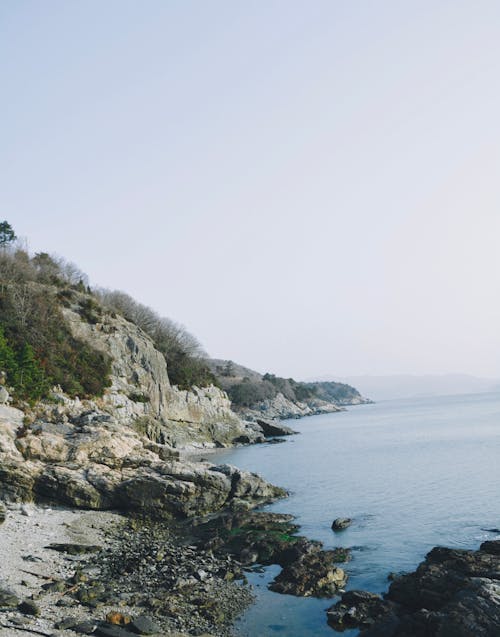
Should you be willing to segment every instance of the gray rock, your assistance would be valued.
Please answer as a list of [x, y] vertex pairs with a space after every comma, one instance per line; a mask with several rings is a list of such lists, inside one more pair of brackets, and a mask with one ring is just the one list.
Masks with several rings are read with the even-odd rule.
[[273, 422], [266, 420], [260, 419], [255, 420], [262, 429], [263, 433], [265, 437], [282, 436], [295, 434], [298, 433], [286, 426], [282, 425], [277, 422]]
[[93, 620], [88, 620], [79, 623], [75, 623], [71, 628], [74, 632], [81, 634], [92, 634], [95, 632], [98, 622]]
[[129, 631], [117, 626], [109, 624], [102, 624], [97, 626], [94, 634], [95, 634], [101, 637], [129, 637], [132, 635]]
[[0, 607], [4, 607], [12, 608], [17, 607], [20, 601], [15, 594], [11, 591], [7, 589], [0, 589]]
[[140, 635], [153, 635], [157, 633], [161, 632], [161, 628], [153, 621], [148, 617], [144, 615], [140, 615], [134, 619], [128, 627], [134, 632]]
[[338, 518], [333, 521], [332, 526], [332, 530], [337, 531], [343, 530], [349, 527], [352, 523], [352, 519], [348, 518]]
[[8, 392], [5, 388], [4, 386], [0, 386], [0, 404], [8, 404], [10, 397], [9, 393]]
[[0, 524], [1, 524], [5, 521], [7, 513], [6, 509], [3, 503], [0, 502]]

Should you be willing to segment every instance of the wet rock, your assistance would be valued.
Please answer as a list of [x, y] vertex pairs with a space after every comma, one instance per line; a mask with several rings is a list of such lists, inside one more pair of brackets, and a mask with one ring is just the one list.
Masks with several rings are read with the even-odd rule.
[[500, 541], [496, 540], [498, 541], [486, 541], [480, 545], [480, 551], [493, 555], [500, 555]]
[[374, 624], [376, 620], [385, 619], [387, 615], [393, 613], [393, 604], [384, 600], [378, 595], [369, 592], [353, 590], [343, 593], [340, 601], [327, 610], [327, 620], [329, 625], [337, 631], [342, 631], [346, 629], [357, 627], [364, 628], [369, 627]]
[[271, 584], [270, 589], [276, 592], [298, 596], [331, 597], [346, 584], [347, 577], [342, 569], [335, 566], [333, 562], [333, 552], [318, 550], [304, 555], [284, 568]]
[[[500, 541], [484, 542], [478, 551], [437, 547], [431, 550], [415, 572], [400, 576], [392, 583], [384, 601], [366, 604], [364, 614], [352, 613], [353, 620], [360, 619], [363, 623], [359, 624], [362, 637], [406, 637], [410, 636], [441, 637], [494, 637], [500, 634]], [[388, 612], [380, 616], [385, 604], [389, 604]], [[371, 615], [372, 627], [366, 627]]]
[[345, 529], [349, 527], [352, 523], [352, 519], [348, 518], [338, 518], [333, 521], [331, 529], [335, 531], [340, 531]]

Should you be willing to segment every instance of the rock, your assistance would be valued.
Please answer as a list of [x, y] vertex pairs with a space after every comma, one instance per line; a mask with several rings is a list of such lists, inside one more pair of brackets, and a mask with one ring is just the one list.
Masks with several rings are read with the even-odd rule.
[[8, 392], [4, 386], [0, 386], [0, 404], [4, 405], [8, 404], [9, 400], [10, 400], [10, 396]]
[[101, 624], [97, 626], [94, 634], [103, 637], [131, 637], [131, 633], [127, 630], [118, 626], [113, 625], [109, 624]]
[[93, 634], [97, 628], [98, 622], [93, 620], [89, 620], [77, 623], [73, 627], [69, 627], [75, 632], [81, 634]]
[[9, 608], [13, 608], [19, 605], [20, 601], [17, 597], [12, 591], [5, 589], [0, 589], [0, 607]]
[[38, 616], [40, 615], [40, 609], [38, 605], [31, 599], [27, 599], [19, 604], [18, 609], [22, 613], [27, 615]]
[[332, 526], [332, 530], [337, 531], [343, 530], [349, 527], [352, 523], [352, 519], [348, 518], [338, 518], [333, 521]]
[[129, 627], [130, 630], [140, 635], [153, 635], [161, 632], [161, 628], [155, 622], [145, 615], [140, 615], [134, 619], [131, 623]]
[[257, 419], [256, 422], [261, 428], [265, 437], [282, 436], [295, 434], [298, 433], [286, 426], [279, 423], [261, 419]]
[[33, 515], [33, 511], [31, 507], [28, 505], [23, 505], [21, 508], [21, 514], [24, 516], [29, 517]]
[[384, 600], [378, 595], [364, 591], [352, 590], [342, 594], [341, 600], [327, 610], [327, 620], [329, 625], [337, 631], [341, 631], [355, 627], [365, 628], [370, 626], [377, 620], [384, 618], [388, 615], [393, 612], [393, 604]]
[[3, 503], [1, 501], [0, 503], [0, 524], [1, 524], [5, 521], [7, 513], [6, 509]]
[[63, 552], [72, 555], [81, 555], [91, 553], [95, 553], [101, 551], [103, 547], [96, 545], [89, 545], [70, 543], [53, 543], [44, 548], [52, 549], [59, 552]]
[[77, 618], [73, 617], [67, 617], [57, 621], [54, 625], [54, 627], [61, 630], [65, 630], [69, 628], [72, 628], [79, 624], [79, 620]]
[[[360, 614], [356, 611], [353, 615], [354, 620], [360, 619], [361, 623], [355, 624], [362, 628], [360, 635], [364, 637], [406, 637], [411, 635], [433, 637], [494, 637], [500, 634], [500, 541], [484, 542], [478, 551], [437, 547], [431, 550], [415, 572], [400, 576], [391, 584], [385, 600], [364, 606], [364, 612]], [[373, 626], [365, 629], [371, 621]]]
[[482, 543], [480, 547], [480, 551], [491, 554], [492, 555], [500, 555], [500, 540], [495, 540], [497, 541], [486, 541]]
[[346, 584], [347, 577], [343, 570], [337, 567], [333, 563], [334, 556], [332, 551], [317, 550], [307, 553], [283, 568], [281, 572], [271, 584], [269, 588], [273, 591], [285, 594], [290, 594], [298, 596], [331, 597]]

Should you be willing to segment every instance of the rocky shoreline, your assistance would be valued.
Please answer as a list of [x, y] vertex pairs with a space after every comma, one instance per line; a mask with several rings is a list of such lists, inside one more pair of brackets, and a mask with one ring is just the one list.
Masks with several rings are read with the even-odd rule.
[[301, 596], [332, 597], [344, 584], [347, 576], [336, 564], [350, 557], [346, 550], [324, 551], [321, 544], [296, 535], [298, 529], [290, 516], [263, 512], [225, 512], [219, 515], [173, 523], [125, 517], [118, 513], [53, 509], [43, 506], [10, 504], [4, 509], [5, 521], [0, 527], [0, 551], [5, 557], [0, 573], [0, 631], [2, 635], [36, 634], [66, 637], [77, 634], [93, 634], [105, 637], [130, 637], [131, 633], [176, 636], [183, 634], [228, 637], [232, 634], [232, 623], [253, 600], [252, 590], [246, 584], [245, 572], [263, 564], [279, 564], [284, 568], [271, 587], [274, 591]]
[[500, 540], [483, 542], [478, 550], [455, 549], [440, 547], [434, 547], [414, 572], [396, 577], [384, 597], [363, 591], [349, 591], [343, 594], [341, 600], [327, 611], [328, 624], [338, 632], [351, 628], [359, 628], [361, 637], [497, 637], [500, 633]]

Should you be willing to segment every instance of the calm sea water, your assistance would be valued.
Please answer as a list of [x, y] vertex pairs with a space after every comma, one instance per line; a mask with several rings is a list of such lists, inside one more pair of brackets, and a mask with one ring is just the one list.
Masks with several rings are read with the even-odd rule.
[[[475, 548], [483, 541], [500, 537], [487, 529], [500, 528], [499, 486], [500, 482], [500, 393], [392, 401], [351, 408], [346, 412], [286, 422], [301, 434], [288, 438], [286, 444], [269, 444], [219, 452], [210, 460], [232, 464], [258, 473], [270, 481], [291, 490], [291, 497], [265, 508], [275, 511], [294, 514], [301, 527], [301, 533], [324, 542], [327, 548], [340, 546], [353, 548], [353, 560], [345, 566], [349, 577], [348, 587], [380, 592], [387, 590], [389, 573], [412, 570], [434, 545]], [[267, 636], [306, 637], [337, 634], [327, 626], [325, 610], [334, 601], [294, 598], [267, 591], [267, 585], [280, 568], [272, 567], [260, 574], [252, 574], [250, 579], [257, 592], [257, 601], [236, 626], [240, 635], [247, 637]], [[331, 531], [332, 520], [337, 517], [352, 517], [355, 521], [349, 529], [336, 534]], [[343, 635], [355, 636], [358, 631], [347, 631]]]

